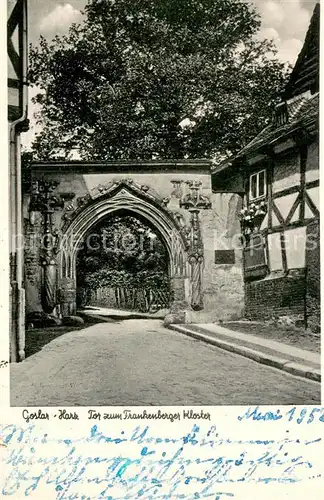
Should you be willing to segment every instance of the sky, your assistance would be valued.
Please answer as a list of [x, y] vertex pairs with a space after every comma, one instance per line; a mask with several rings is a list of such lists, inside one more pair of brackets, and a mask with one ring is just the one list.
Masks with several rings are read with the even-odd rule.
[[[279, 57], [284, 60], [294, 63], [297, 56], [301, 48], [305, 35], [316, 0], [249, 0], [254, 4], [261, 15], [262, 23], [262, 29], [261, 34], [276, 41], [279, 51]], [[65, 2], [56, 0], [29, 0], [29, 35], [32, 42], [36, 42], [40, 33], [49, 38], [57, 34], [65, 32], [72, 22], [79, 22], [82, 18], [80, 12], [84, 6], [87, 0], [70, 0]]]
[[[301, 49], [315, 4], [317, 0], [250, 0], [255, 6], [261, 17], [262, 22], [260, 38], [270, 38], [274, 40], [278, 49], [278, 57], [283, 61], [294, 64]], [[66, 1], [50, 0], [28, 0], [29, 29], [29, 41], [36, 44], [40, 34], [50, 39], [56, 35], [65, 33], [73, 22], [78, 22], [82, 20], [81, 12], [87, 0], [70, 0]], [[31, 121], [31, 130], [25, 134], [23, 142], [28, 146], [36, 130]], [[30, 119], [32, 116], [33, 108], [30, 104], [29, 109]], [[37, 90], [30, 89], [30, 98]]]

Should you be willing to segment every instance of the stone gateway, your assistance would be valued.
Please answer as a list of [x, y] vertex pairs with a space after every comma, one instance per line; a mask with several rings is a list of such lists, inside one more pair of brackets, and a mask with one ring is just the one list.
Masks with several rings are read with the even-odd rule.
[[[26, 240], [33, 239], [32, 258], [26, 259], [25, 272], [27, 313], [42, 310], [47, 313], [66, 316], [76, 314], [76, 295], [77, 289], [76, 262], [78, 253], [92, 229], [105, 218], [120, 213], [127, 214], [145, 221], [160, 235], [168, 252], [169, 264], [169, 275], [173, 297], [169, 313], [165, 319], [166, 323], [206, 322], [240, 316], [243, 305], [243, 283], [241, 265], [241, 249], [235, 236], [240, 230], [237, 220], [232, 214], [241, 208], [240, 195], [213, 194], [211, 187], [210, 162], [187, 160], [175, 162], [133, 162], [94, 163], [78, 161], [61, 162], [57, 161], [34, 163], [32, 167], [32, 188], [25, 196], [24, 211]], [[232, 260], [215, 263], [215, 248], [232, 252]]]

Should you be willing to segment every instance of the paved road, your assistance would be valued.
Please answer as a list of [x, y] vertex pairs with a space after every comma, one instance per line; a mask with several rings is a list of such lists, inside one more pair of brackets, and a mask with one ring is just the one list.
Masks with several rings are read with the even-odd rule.
[[119, 405], [123, 406], [140, 405], [193, 405], [318, 404], [320, 400], [320, 389], [319, 384], [298, 379], [291, 376], [164, 328], [160, 320], [128, 320], [117, 323], [97, 324], [79, 331], [67, 333], [48, 344], [41, 351], [19, 364], [11, 364], [11, 406], [82, 406]]

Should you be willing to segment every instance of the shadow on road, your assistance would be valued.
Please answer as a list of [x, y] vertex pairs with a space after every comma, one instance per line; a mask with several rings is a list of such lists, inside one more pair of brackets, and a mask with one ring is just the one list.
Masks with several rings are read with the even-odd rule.
[[85, 308], [78, 310], [77, 314], [83, 317], [83, 318], [88, 317], [101, 318], [108, 321], [110, 320], [119, 321], [131, 319], [159, 319], [163, 320], [170, 310], [166, 309], [162, 309], [156, 312], [152, 313], [143, 313], [137, 312], [111, 308], [99, 307], [86, 306]]
[[55, 326], [43, 328], [31, 328], [26, 330], [26, 338], [25, 357], [27, 358], [37, 353], [46, 345], [57, 338], [67, 333], [84, 329], [92, 325], [106, 321], [99, 317], [94, 317], [88, 316], [83, 318], [85, 321], [83, 325], [73, 326]]
[[52, 326], [44, 328], [31, 328], [26, 330], [26, 340], [25, 357], [27, 358], [40, 351], [43, 347], [59, 337], [67, 333], [84, 329], [92, 325], [102, 323], [118, 323], [122, 321], [134, 319], [163, 319], [165, 315], [165, 311], [159, 311], [158, 313], [148, 314], [102, 308], [88, 307], [78, 311], [77, 313], [84, 321], [84, 325], [70, 326]]

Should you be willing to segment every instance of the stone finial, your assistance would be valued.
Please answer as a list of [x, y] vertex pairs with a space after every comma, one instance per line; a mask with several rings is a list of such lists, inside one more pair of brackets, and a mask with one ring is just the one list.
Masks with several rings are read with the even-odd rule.
[[211, 209], [211, 203], [208, 197], [202, 194], [201, 191], [202, 181], [186, 181], [186, 183], [189, 187], [189, 193], [183, 197], [179, 206], [191, 211], [195, 210], [198, 211], [202, 209]]
[[162, 204], [165, 208], [167, 206], [170, 201], [170, 198], [168, 197], [166, 197], [162, 199]]
[[173, 190], [171, 193], [171, 197], [178, 199], [181, 199], [183, 195], [183, 191], [181, 187], [181, 184], [184, 182], [181, 180], [171, 180], [171, 182], [173, 185]]

